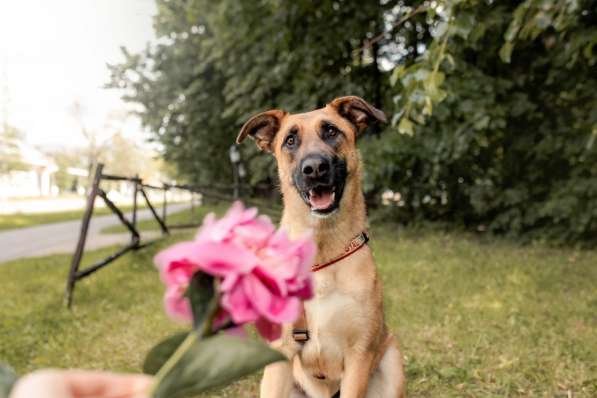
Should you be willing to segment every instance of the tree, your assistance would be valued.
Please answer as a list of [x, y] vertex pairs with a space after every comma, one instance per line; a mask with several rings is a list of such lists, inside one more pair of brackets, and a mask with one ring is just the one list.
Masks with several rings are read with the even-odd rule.
[[150, 179], [160, 174], [161, 168], [160, 162], [156, 160], [154, 152], [140, 147], [132, 140], [127, 138], [120, 132], [116, 132], [108, 145], [105, 162], [106, 166], [106, 172], [113, 174], [127, 176], [133, 176], [137, 175], [144, 179]]
[[[230, 181], [230, 170], [226, 152], [242, 122], [255, 112], [276, 107], [296, 112], [320, 106], [339, 95], [361, 95], [389, 113], [393, 124], [381, 134], [372, 134], [360, 142], [367, 164], [364, 187], [373, 198], [385, 187], [402, 192], [403, 203], [393, 211], [398, 220], [438, 219], [470, 227], [532, 237], [546, 236], [553, 239], [590, 241], [597, 235], [597, 144], [596, 79], [597, 17], [595, 0], [510, 0], [360, 1], [265, 0], [253, 2], [190, 0], [182, 2], [159, 0], [155, 26], [159, 42], [138, 55], [125, 52], [126, 62], [112, 66], [111, 86], [126, 90], [125, 100], [139, 104], [139, 116], [162, 146], [166, 160], [175, 163], [186, 178], [196, 182]], [[242, 148], [252, 184], [275, 184], [271, 159], [247, 145]]]
[[597, 133], [597, 18], [595, 1], [529, 0], [496, 2], [472, 1], [436, 2], [444, 11], [429, 8], [425, 16], [432, 38], [423, 54], [401, 63], [393, 71], [394, 99], [398, 106], [395, 121], [402, 135], [388, 134], [384, 145], [371, 144], [370, 169], [377, 170], [374, 184], [389, 186], [401, 191], [404, 202], [400, 216], [407, 219], [419, 218], [440, 219], [506, 234], [563, 241], [580, 240], [594, 243], [597, 231], [597, 148], [594, 144]]
[[[190, 181], [205, 183], [213, 181], [232, 181], [232, 169], [226, 154], [244, 120], [256, 112], [273, 107], [283, 107], [291, 111], [299, 111], [323, 105], [332, 98], [349, 92], [363, 95], [368, 91], [380, 91], [372, 100], [381, 101], [382, 74], [375, 65], [375, 57], [355, 63], [354, 45], [361, 42], [368, 32], [381, 29], [383, 11], [374, 0], [358, 4], [344, 3], [341, 8], [334, 2], [289, 1], [271, 2], [266, 1], [252, 2], [194, 0], [183, 2], [159, 1], [155, 27], [160, 42], [140, 54], [130, 54], [125, 49], [126, 63], [112, 66], [112, 86], [126, 90], [125, 99], [142, 105], [139, 114], [143, 122], [153, 132], [153, 138], [163, 145], [166, 160], [177, 164], [179, 171]], [[251, 183], [273, 184], [275, 175], [270, 158], [259, 156], [253, 147], [243, 146], [244, 160], [249, 166]]]
[[85, 138], [86, 143], [84, 151], [86, 159], [86, 165], [90, 183], [93, 176], [93, 172], [105, 153], [111, 138], [111, 134], [107, 137], [102, 137], [99, 130], [87, 127], [84, 119], [85, 109], [83, 105], [79, 100], [75, 100], [70, 109], [71, 116], [78, 126], [81, 134]]

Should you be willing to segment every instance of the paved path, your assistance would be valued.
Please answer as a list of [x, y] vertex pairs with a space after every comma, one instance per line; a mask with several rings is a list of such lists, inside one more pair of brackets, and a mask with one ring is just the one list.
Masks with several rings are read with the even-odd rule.
[[[0, 232], [0, 263], [16, 259], [62, 253], [73, 253], [77, 244], [81, 221], [77, 220], [43, 225]], [[121, 224], [115, 215], [111, 215], [92, 217], [85, 249], [90, 250], [113, 245], [128, 243], [131, 234], [102, 234], [101, 230], [107, 227]], [[188, 204], [173, 204], [168, 207], [169, 213], [176, 212], [188, 208]], [[140, 220], [152, 218], [151, 212], [146, 209], [138, 211], [136, 219]], [[141, 232], [143, 239], [150, 239], [160, 233], [155, 231]], [[127, 213], [129, 220], [131, 216]]]

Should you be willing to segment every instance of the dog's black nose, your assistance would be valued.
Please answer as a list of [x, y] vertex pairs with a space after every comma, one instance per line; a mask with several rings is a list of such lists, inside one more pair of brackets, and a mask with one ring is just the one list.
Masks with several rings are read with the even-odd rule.
[[321, 155], [309, 155], [303, 159], [301, 163], [301, 170], [303, 175], [306, 179], [315, 180], [321, 180], [327, 178], [330, 173], [331, 165], [331, 160]]

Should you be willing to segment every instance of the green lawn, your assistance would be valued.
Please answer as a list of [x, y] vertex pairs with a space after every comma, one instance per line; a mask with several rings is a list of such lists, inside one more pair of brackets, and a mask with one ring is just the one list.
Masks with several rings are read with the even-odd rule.
[[[227, 203], [220, 203], [216, 204], [208, 203], [202, 206], [195, 206], [192, 212], [190, 208], [167, 215], [167, 225], [177, 225], [195, 223], [200, 223], [204, 216], [210, 212], [214, 212], [219, 216], [225, 213], [229, 206]], [[152, 218], [138, 222], [137, 227], [139, 231], [155, 230], [159, 230], [159, 224]], [[116, 225], [102, 229], [102, 233], [120, 233], [129, 231], [122, 225]], [[279, 212], [275, 210], [271, 210], [266, 213], [276, 222], [279, 218]]]
[[[218, 215], [222, 215], [228, 207], [228, 204], [220, 204], [216, 205], [196, 206], [192, 211], [190, 208], [167, 215], [167, 225], [180, 225], [196, 223], [200, 223], [205, 215], [210, 212], [214, 212]], [[156, 220], [153, 218], [142, 220], [137, 223], [137, 229], [140, 231], [155, 230], [159, 230], [159, 225]], [[124, 225], [116, 225], [105, 228], [100, 232], [105, 233], [118, 233], [127, 232], [128, 230]]]
[[[372, 245], [385, 285], [387, 319], [391, 327], [400, 337], [406, 359], [409, 397], [596, 397], [597, 391], [597, 252], [547, 248], [541, 245], [522, 247], [503, 241], [479, 240], [468, 235], [428, 231], [400, 230], [389, 225], [372, 229]], [[138, 372], [145, 352], [163, 337], [180, 328], [167, 319], [161, 308], [162, 287], [152, 263], [154, 253], [171, 242], [192, 236], [192, 232], [170, 238], [143, 251], [127, 255], [81, 283], [76, 289], [74, 310], [69, 312], [63, 308], [63, 290], [70, 256], [56, 256], [18, 261], [0, 265], [2, 292], [0, 296], [0, 359], [10, 363], [21, 373], [44, 367], [78, 367]], [[257, 395], [258, 374], [205, 397], [253, 397]], [[99, 250], [88, 255], [87, 262], [107, 254], [110, 250]]]

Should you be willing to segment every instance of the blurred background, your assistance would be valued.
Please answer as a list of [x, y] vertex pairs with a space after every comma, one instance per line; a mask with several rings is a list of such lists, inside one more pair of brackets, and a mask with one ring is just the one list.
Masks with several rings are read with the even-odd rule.
[[[152, 18], [156, 11], [154, 2], [142, 1], [64, 1], [50, 2], [26, 0], [22, 1], [5, 1], [0, 4], [0, 214], [61, 211], [84, 207], [84, 199], [95, 165], [103, 161], [111, 172], [130, 175], [140, 174], [153, 179], [165, 178], [165, 168], [154, 146], [148, 144], [139, 119], [132, 116], [117, 91], [103, 88], [109, 79], [107, 63], [121, 61], [120, 44], [140, 52], [153, 37]], [[113, 186], [113, 196], [126, 188]]]
[[[0, 357], [22, 373], [49, 366], [94, 368], [139, 372], [145, 350], [177, 328], [162, 315], [161, 286], [151, 263], [158, 248], [192, 236], [191, 231], [169, 235], [158, 221], [189, 223], [212, 211], [222, 214], [234, 196], [260, 204], [260, 211], [279, 215], [279, 197], [274, 159], [249, 142], [232, 146], [240, 127], [253, 114], [276, 107], [293, 113], [313, 110], [340, 96], [359, 95], [386, 113], [390, 124], [371, 127], [358, 143], [365, 164], [364, 189], [370, 212], [373, 251], [383, 280], [388, 324], [402, 341], [411, 397], [505, 396], [597, 397], [597, 28], [597, 0], [217, 0], [1, 0], [0, 9]], [[78, 285], [74, 311], [64, 310], [63, 291], [95, 170], [102, 163], [106, 174], [142, 178], [144, 184], [189, 184], [202, 189], [194, 197], [147, 189], [156, 208], [165, 198], [169, 204], [153, 214], [140, 202], [136, 228], [165, 239], [143, 251], [98, 199], [89, 230], [84, 262], [98, 261], [126, 243], [132, 252]], [[127, 213], [139, 184], [132, 179], [101, 182], [109, 198]], [[256, 396], [258, 375], [203, 397]], [[207, 201], [207, 190], [225, 199]]]
[[15, 208], [12, 198], [83, 195], [92, 169], [101, 160], [112, 173], [143, 176], [155, 180], [177, 179], [192, 183], [232, 183], [239, 166], [241, 181], [252, 195], [275, 195], [276, 177], [272, 157], [259, 155], [253, 145], [242, 145], [240, 162], [231, 163], [227, 153], [240, 126], [251, 114], [274, 107], [297, 113], [322, 106], [339, 95], [360, 95], [387, 113], [392, 124], [373, 129], [359, 144], [366, 164], [365, 189], [370, 206], [385, 205], [386, 216], [404, 223], [428, 219], [480, 231], [561, 242], [593, 242], [597, 232], [597, 95], [597, 29], [596, 2], [591, 0], [463, 1], [174, 1], [43, 2], [39, 1], [4, 2], [1, 9], [1, 109], [0, 180], [3, 213]]

